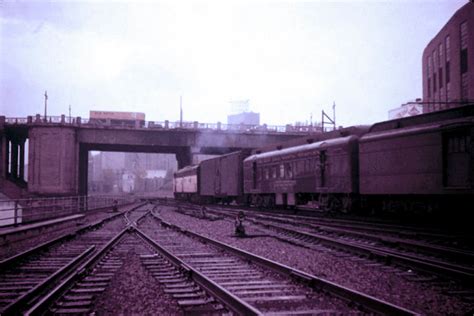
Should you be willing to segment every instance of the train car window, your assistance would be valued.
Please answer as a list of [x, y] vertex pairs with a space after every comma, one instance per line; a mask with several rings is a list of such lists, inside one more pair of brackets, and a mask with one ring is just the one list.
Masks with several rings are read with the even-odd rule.
[[460, 132], [450, 133], [445, 135], [444, 144], [444, 170], [443, 178], [445, 186], [450, 187], [470, 187], [470, 176], [472, 173], [471, 159], [472, 153], [471, 138], [468, 131], [458, 131]]
[[285, 168], [283, 164], [280, 164], [279, 168], [280, 170], [279, 176], [283, 179], [285, 176]]
[[299, 160], [297, 163], [298, 167], [297, 168], [298, 174], [302, 174], [304, 171], [304, 160]]
[[293, 174], [292, 167], [290, 163], [287, 163], [285, 167], [286, 171], [286, 178], [290, 179], [293, 178]]

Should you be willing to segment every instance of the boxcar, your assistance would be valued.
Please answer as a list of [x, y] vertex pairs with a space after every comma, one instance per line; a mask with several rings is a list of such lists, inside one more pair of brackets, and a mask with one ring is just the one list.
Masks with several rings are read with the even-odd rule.
[[474, 136], [474, 119], [472, 108], [449, 110], [442, 113], [434, 113], [417, 117], [379, 123], [374, 125], [368, 133], [360, 139], [360, 190], [363, 208], [395, 212], [404, 211], [408, 213], [417, 212], [429, 212], [448, 208], [453, 209], [466, 208], [472, 201], [474, 190], [474, 153], [472, 140]]
[[199, 180], [198, 176], [199, 170], [199, 165], [194, 165], [185, 167], [175, 172], [174, 177], [173, 185], [174, 195], [176, 199], [192, 201], [194, 202], [198, 199], [199, 193]]
[[250, 204], [267, 207], [275, 205], [284, 205], [293, 206], [299, 204], [304, 204], [311, 200], [318, 200], [332, 208], [351, 208], [352, 200], [359, 190], [358, 185], [358, 136], [347, 136], [317, 142], [253, 155], [244, 160], [244, 191]]
[[243, 203], [243, 183], [242, 160], [250, 154], [250, 150], [242, 150], [240, 151], [220, 156], [205, 160], [200, 163], [199, 175], [200, 181], [200, 193], [202, 201], [209, 203], [230, 203], [232, 202]]

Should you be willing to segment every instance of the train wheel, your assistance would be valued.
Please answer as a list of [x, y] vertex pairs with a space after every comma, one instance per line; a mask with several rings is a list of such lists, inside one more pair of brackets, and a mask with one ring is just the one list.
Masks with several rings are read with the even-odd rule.
[[342, 198], [342, 211], [346, 213], [348, 213], [352, 212], [353, 206], [353, 202], [352, 197], [348, 194]]
[[340, 199], [336, 196], [330, 196], [329, 199], [328, 203], [328, 207], [329, 211], [334, 212], [341, 212], [343, 208], [343, 205]]

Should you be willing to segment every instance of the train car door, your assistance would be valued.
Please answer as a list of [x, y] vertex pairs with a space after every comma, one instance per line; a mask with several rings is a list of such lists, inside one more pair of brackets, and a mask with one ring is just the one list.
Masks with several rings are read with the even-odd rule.
[[470, 187], [473, 174], [472, 158], [473, 156], [471, 140], [471, 134], [469, 129], [462, 129], [460, 130], [447, 132], [444, 136], [444, 183], [446, 187]]
[[220, 196], [222, 192], [221, 191], [222, 185], [221, 180], [222, 182], [221, 169], [220, 171], [221, 166], [221, 162], [220, 161], [215, 164], [215, 179], [214, 177], [215, 183], [215, 195]]
[[319, 160], [320, 169], [319, 167], [320, 173], [320, 185], [321, 187], [325, 187], [326, 185], [326, 151], [320, 151], [319, 156]]

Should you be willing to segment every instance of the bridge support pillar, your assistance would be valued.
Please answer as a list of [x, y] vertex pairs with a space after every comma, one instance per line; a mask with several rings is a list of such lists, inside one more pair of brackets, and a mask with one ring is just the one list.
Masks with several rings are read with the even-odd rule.
[[21, 139], [19, 145], [19, 173], [18, 175], [19, 179], [24, 180], [25, 172], [25, 139]]
[[11, 170], [10, 174], [12, 178], [17, 179], [18, 177], [18, 142], [14, 140], [12, 140], [11, 143], [11, 161], [10, 170]]
[[1, 179], [5, 179], [7, 174], [8, 162], [8, 152], [7, 154], [8, 147], [7, 140], [5, 134], [1, 133], [0, 134], [0, 177]]
[[192, 156], [191, 149], [188, 147], [181, 149], [176, 153], [176, 156], [178, 165], [178, 169], [184, 168], [184, 167], [189, 165], [192, 164]]
[[78, 193], [78, 173], [79, 147], [76, 141], [76, 132], [74, 128], [66, 127], [44, 127], [40, 126], [31, 128], [29, 132], [29, 162], [28, 191], [41, 195], [74, 195]]

